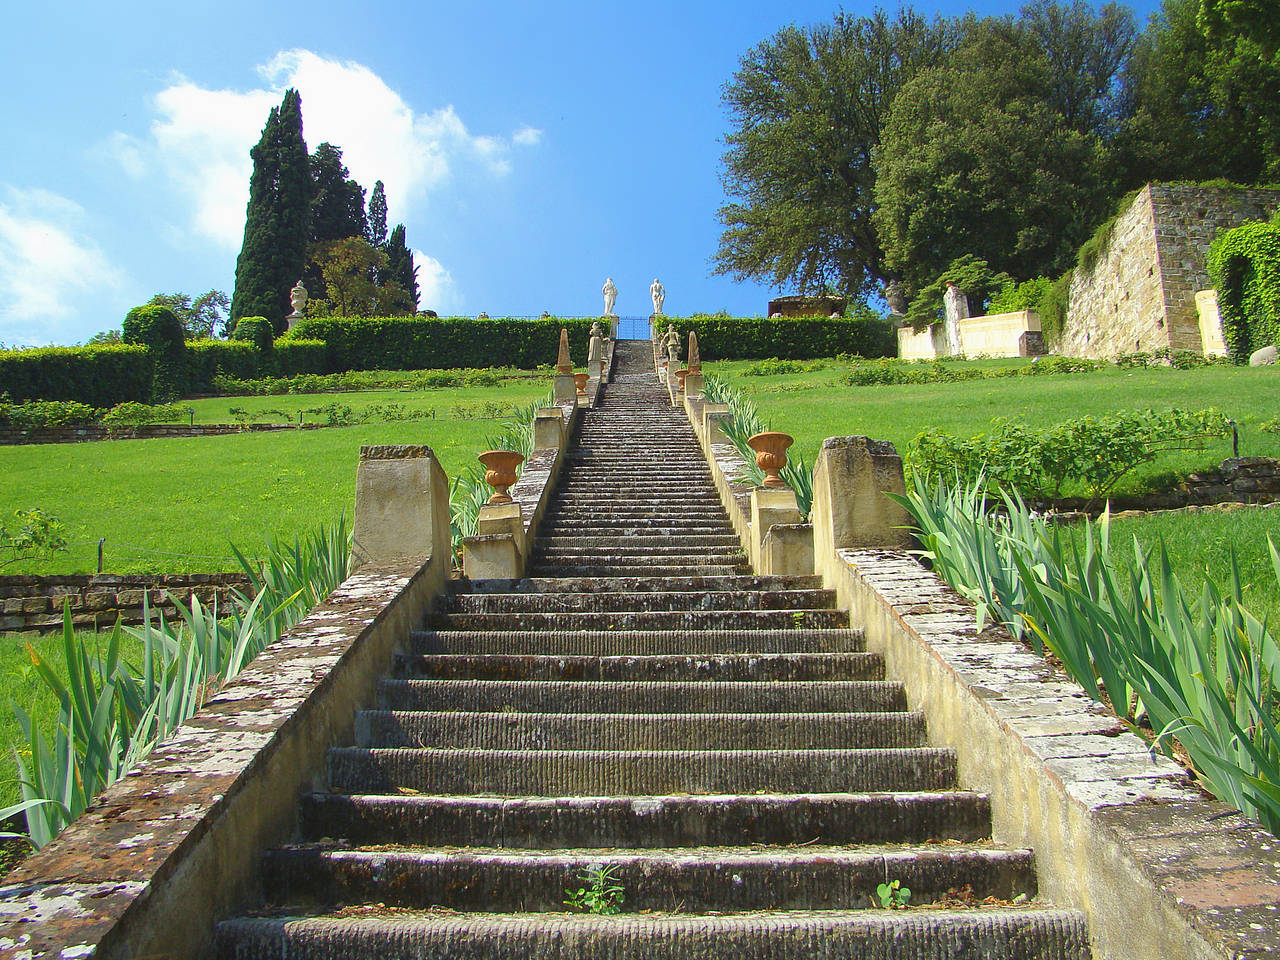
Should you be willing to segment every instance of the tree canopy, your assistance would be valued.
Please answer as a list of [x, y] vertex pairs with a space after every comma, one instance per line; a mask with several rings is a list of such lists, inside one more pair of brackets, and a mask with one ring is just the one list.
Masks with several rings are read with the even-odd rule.
[[406, 294], [407, 306], [411, 312], [416, 312], [419, 305], [419, 288], [417, 280], [417, 268], [414, 263], [412, 253], [407, 247], [404, 224], [397, 224], [383, 248], [387, 258], [386, 268], [381, 273], [380, 282], [397, 284]]
[[211, 338], [217, 333], [226, 334], [226, 317], [230, 302], [226, 293], [212, 289], [194, 298], [184, 293], [156, 294], [148, 301], [149, 305], [166, 306], [175, 313], [189, 338]]
[[387, 254], [373, 246], [362, 237], [353, 236], [321, 243], [316, 246], [313, 259], [321, 274], [333, 313], [338, 316], [389, 316], [410, 312], [409, 297], [404, 287], [390, 280], [377, 283], [374, 278], [387, 267]]

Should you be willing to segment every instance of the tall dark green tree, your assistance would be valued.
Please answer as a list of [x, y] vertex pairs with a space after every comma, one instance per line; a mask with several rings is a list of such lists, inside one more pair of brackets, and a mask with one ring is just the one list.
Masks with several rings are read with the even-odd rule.
[[313, 181], [311, 211], [311, 240], [317, 243], [353, 237], [365, 238], [369, 232], [365, 211], [365, 189], [349, 175], [349, 171], [342, 161], [342, 149], [327, 142], [320, 144], [310, 158], [311, 177]]
[[416, 276], [418, 270], [413, 261], [412, 253], [406, 245], [404, 224], [397, 224], [391, 233], [384, 248], [387, 258], [386, 266], [380, 274], [380, 282], [388, 282], [397, 285], [407, 293], [413, 313], [417, 311], [419, 303], [419, 288]]
[[302, 275], [306, 264], [312, 184], [306, 145], [303, 139], [300, 97], [296, 89], [287, 90], [280, 106], [271, 111], [258, 144], [250, 151], [254, 163], [242, 248], [237, 261], [235, 286], [228, 323], [232, 326], [242, 316], [264, 316], [271, 320], [278, 333], [287, 328], [285, 318], [290, 311], [289, 291]]
[[896, 275], [888, 269], [871, 218], [875, 206], [873, 156], [880, 143], [882, 125], [899, 87], [922, 69], [943, 59], [958, 41], [954, 22], [926, 18], [905, 7], [893, 16], [879, 9], [866, 18], [838, 14], [832, 23], [809, 28], [786, 27], [747, 53], [722, 95], [733, 125], [725, 139], [723, 183], [731, 202], [718, 211], [724, 229], [714, 261], [715, 273], [797, 287], [803, 293], [832, 287], [851, 294], [863, 293]]
[[377, 180], [374, 186], [368, 204], [368, 238], [371, 244], [376, 247], [381, 247], [387, 242], [387, 216], [388, 210], [383, 181]]

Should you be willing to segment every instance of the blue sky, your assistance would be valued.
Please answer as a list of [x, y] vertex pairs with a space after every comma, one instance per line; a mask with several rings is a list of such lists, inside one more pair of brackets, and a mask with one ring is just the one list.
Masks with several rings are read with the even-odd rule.
[[[0, 43], [0, 267], [0, 343], [74, 343], [119, 324], [125, 310], [157, 292], [231, 290], [242, 231], [252, 146], [287, 85], [301, 89], [306, 143], [335, 142], [363, 186], [385, 180], [392, 223], [403, 222], [421, 268], [422, 306], [448, 313], [504, 315], [596, 313], [605, 276], [614, 277], [622, 315], [648, 315], [648, 282], [662, 278], [671, 315], [722, 309], [746, 315], [763, 312], [771, 288], [709, 275], [719, 231], [721, 137], [727, 128], [719, 92], [745, 51], [786, 24], [827, 21], [838, 8], [827, 2], [487, 3], [249, 3], [236, 0], [126, 3], [22, 3], [7, 11]], [[1019, 3], [947, 3], [923, 11], [1006, 13]], [[1130, 5], [1145, 20], [1155, 0]]]

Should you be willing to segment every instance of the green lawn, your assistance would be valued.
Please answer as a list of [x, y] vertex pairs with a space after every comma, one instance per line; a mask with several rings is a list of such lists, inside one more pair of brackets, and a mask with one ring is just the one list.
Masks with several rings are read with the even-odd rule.
[[[1259, 423], [1280, 417], [1280, 369], [1216, 366], [1183, 371], [1168, 368], [1108, 369], [1090, 373], [1049, 375], [917, 385], [845, 386], [839, 380], [848, 365], [832, 360], [818, 370], [792, 375], [743, 376], [751, 361], [707, 363], [705, 372], [721, 377], [750, 396], [771, 426], [795, 436], [797, 450], [810, 462], [824, 437], [861, 434], [892, 441], [902, 453], [911, 439], [929, 429], [965, 436], [988, 432], [995, 417], [1018, 418], [1032, 426], [1048, 426], [1068, 419], [1127, 410], [1215, 407], [1238, 422], [1242, 455], [1280, 457], [1280, 434], [1261, 432]], [[1136, 471], [1122, 482], [1116, 493], [1138, 492], [1161, 474], [1188, 472], [1215, 464], [1231, 455], [1230, 440], [1221, 440], [1202, 452], [1171, 455]], [[980, 367], [1017, 365], [1027, 361], [974, 361]]]
[[458, 474], [502, 427], [501, 419], [471, 419], [487, 407], [524, 405], [547, 394], [546, 379], [505, 380], [501, 385], [410, 392], [378, 391], [360, 393], [205, 399], [189, 404], [225, 423], [228, 406], [300, 408], [337, 402], [357, 408], [388, 401], [436, 411], [436, 419], [385, 423], [379, 422], [312, 430], [248, 433], [198, 438], [105, 441], [91, 443], [0, 447], [0, 515], [10, 515], [14, 509], [37, 506], [62, 519], [71, 548], [47, 562], [17, 564], [4, 568], [6, 573], [87, 573], [95, 570], [98, 538], [105, 538], [106, 573], [238, 570], [227, 544], [233, 543], [252, 555], [270, 535], [287, 536], [352, 512], [358, 451], [361, 444], [426, 443], [434, 449], [449, 477]]

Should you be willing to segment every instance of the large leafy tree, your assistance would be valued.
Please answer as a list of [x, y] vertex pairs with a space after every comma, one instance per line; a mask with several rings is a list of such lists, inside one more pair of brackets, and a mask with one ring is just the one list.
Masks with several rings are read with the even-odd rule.
[[405, 300], [407, 309], [411, 312], [416, 312], [419, 304], [419, 288], [417, 280], [417, 268], [414, 263], [411, 250], [407, 247], [404, 224], [397, 223], [384, 247], [387, 260], [385, 268], [379, 272], [379, 281], [384, 284], [389, 283], [394, 284], [406, 294]]
[[964, 45], [943, 65], [924, 70], [902, 87], [889, 113], [877, 162], [875, 221], [889, 267], [901, 271], [910, 289], [921, 289], [957, 258], [969, 253], [986, 261], [995, 269], [1023, 279], [1063, 270], [1105, 206], [1101, 144], [1097, 137], [1073, 128], [1055, 107], [1054, 73], [1035, 40], [1012, 21], [990, 20], [969, 23]]
[[387, 316], [409, 312], [409, 295], [403, 287], [389, 280], [378, 284], [373, 278], [387, 268], [387, 254], [373, 246], [362, 237], [348, 237], [316, 244], [313, 260], [321, 274], [333, 313], [339, 316]]
[[946, 55], [956, 44], [956, 30], [950, 22], [927, 19], [906, 7], [894, 16], [878, 9], [867, 18], [838, 14], [832, 23], [811, 28], [787, 27], [747, 53], [722, 95], [733, 125], [725, 140], [723, 184], [731, 201], [718, 212], [724, 229], [714, 261], [715, 273], [796, 286], [803, 293], [832, 287], [857, 295], [894, 276], [888, 269], [871, 219], [875, 204], [873, 158], [890, 105], [902, 84]]
[[1122, 170], [1127, 171], [1126, 186], [1136, 186], [1147, 180], [1208, 179], [1220, 177], [1247, 184], [1280, 176], [1280, 63], [1274, 5], [1243, 1], [1210, 3], [1199, 0], [1168, 0], [1142, 37], [1125, 77], [1126, 118], [1118, 137]]
[[264, 316], [271, 320], [278, 333], [286, 328], [285, 318], [290, 311], [289, 292], [306, 265], [312, 183], [306, 145], [303, 139], [300, 97], [296, 90], [287, 90], [280, 106], [271, 111], [258, 144], [250, 151], [254, 163], [242, 248], [237, 261], [235, 287], [230, 307], [230, 325], [243, 316]]
[[217, 290], [211, 290], [194, 298], [184, 293], [156, 294], [148, 301], [148, 305], [157, 305], [169, 307], [179, 319], [188, 338], [208, 338], [219, 332], [226, 333], [225, 320], [230, 300], [224, 292]]

